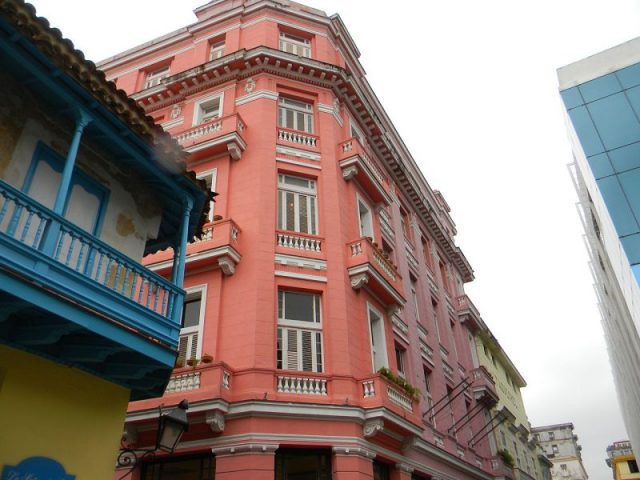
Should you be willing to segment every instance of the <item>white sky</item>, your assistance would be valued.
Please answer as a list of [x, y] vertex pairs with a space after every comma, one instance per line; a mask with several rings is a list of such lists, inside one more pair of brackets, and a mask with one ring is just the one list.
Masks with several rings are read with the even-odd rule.
[[[361, 60], [370, 82], [432, 187], [443, 191], [459, 229], [457, 241], [475, 269], [476, 279], [466, 289], [484, 318], [529, 384], [523, 391], [531, 425], [573, 422], [583, 448], [583, 457], [591, 480], [608, 480], [613, 476], [604, 461], [608, 443], [627, 438], [618, 408], [575, 203], [577, 199], [566, 166], [572, 159], [558, 94], [555, 69], [638, 36], [640, 0], [548, 0], [526, 1], [502, 0], [395, 1], [351, 0], [302, 0], [313, 7], [340, 14], [362, 53]], [[196, 21], [191, 11], [206, 0], [114, 0], [108, 1], [32, 0], [40, 15], [44, 16], [94, 62]]]

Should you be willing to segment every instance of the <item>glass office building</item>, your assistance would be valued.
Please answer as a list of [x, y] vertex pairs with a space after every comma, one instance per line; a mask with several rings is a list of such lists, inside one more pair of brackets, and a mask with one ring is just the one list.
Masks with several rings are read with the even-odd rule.
[[561, 96], [566, 110], [569, 136], [573, 147], [574, 159], [571, 170], [578, 194], [594, 280], [617, 391], [625, 422], [632, 444], [636, 449], [640, 448], [640, 340], [639, 336], [640, 312], [640, 37], [561, 68], [558, 72]]

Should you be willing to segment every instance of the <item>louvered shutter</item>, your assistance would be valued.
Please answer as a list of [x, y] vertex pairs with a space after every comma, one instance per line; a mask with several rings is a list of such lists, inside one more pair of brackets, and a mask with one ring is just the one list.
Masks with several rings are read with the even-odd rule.
[[284, 360], [278, 364], [281, 368], [291, 370], [307, 371], [318, 372], [322, 372], [322, 356], [321, 333], [316, 331], [281, 327], [278, 331], [278, 336], [282, 341], [281, 347], [282, 353], [278, 352]]
[[313, 351], [312, 332], [310, 331], [301, 330], [300, 333], [301, 337], [301, 341], [302, 365], [302, 371], [313, 371], [313, 363], [314, 358]]
[[293, 370], [299, 370], [299, 365], [298, 354], [299, 350], [298, 345], [298, 331], [294, 329], [286, 329], [287, 335], [286, 334], [287, 343], [285, 347], [286, 353], [286, 368]]

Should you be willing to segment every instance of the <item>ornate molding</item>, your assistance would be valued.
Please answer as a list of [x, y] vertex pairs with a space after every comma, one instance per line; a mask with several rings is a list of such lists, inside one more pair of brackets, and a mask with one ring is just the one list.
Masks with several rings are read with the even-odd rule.
[[232, 142], [227, 144], [227, 149], [231, 158], [234, 160], [237, 160], [241, 158], [242, 150], [238, 144]]
[[205, 421], [210, 428], [212, 432], [216, 433], [220, 433], [224, 431], [225, 425], [225, 421], [223, 412], [218, 411], [214, 411], [212, 412], [207, 412], [206, 414]]
[[363, 426], [363, 434], [366, 439], [375, 435], [379, 432], [383, 430], [384, 426], [384, 421], [381, 419], [371, 419], [373, 420], [366, 421]]
[[138, 438], [138, 429], [135, 425], [128, 423], [130, 424], [125, 424], [123, 431], [122, 436], [123, 441], [128, 445], [133, 445], [137, 444]]
[[333, 446], [332, 449], [334, 455], [355, 455], [364, 457], [370, 459], [376, 458], [376, 454], [372, 451], [362, 447], [348, 446]]
[[218, 264], [224, 274], [228, 276], [233, 275], [235, 272], [235, 262], [231, 259], [227, 257], [222, 257], [218, 259]]
[[279, 447], [277, 444], [258, 444], [250, 443], [248, 444], [242, 444], [228, 445], [216, 448], [212, 448], [212, 452], [217, 456], [247, 453], [268, 454], [274, 454]]
[[344, 179], [348, 181], [355, 177], [358, 173], [358, 168], [355, 164], [345, 168], [343, 168], [342, 174]]
[[401, 471], [406, 472], [410, 474], [415, 470], [411, 465], [404, 463], [397, 463], [395, 466], [396, 469]]
[[351, 279], [351, 284], [352, 288], [357, 290], [358, 289], [362, 288], [365, 284], [367, 284], [369, 279], [369, 275], [366, 273], [359, 273], [361, 274], [354, 275]]
[[249, 78], [246, 80], [245, 87], [245, 92], [249, 94], [253, 92], [254, 91], [256, 87], [256, 82], [252, 79], [254, 78]]
[[418, 445], [418, 437], [414, 435], [405, 438], [401, 445], [401, 449], [404, 453], [405, 452], [414, 448]]

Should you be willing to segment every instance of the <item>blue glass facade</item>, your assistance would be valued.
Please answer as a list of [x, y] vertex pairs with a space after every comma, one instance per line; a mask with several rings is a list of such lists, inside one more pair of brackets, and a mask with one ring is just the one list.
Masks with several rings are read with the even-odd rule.
[[562, 91], [561, 95], [601, 193], [612, 219], [637, 281], [640, 283], [640, 64], [636, 64]]

